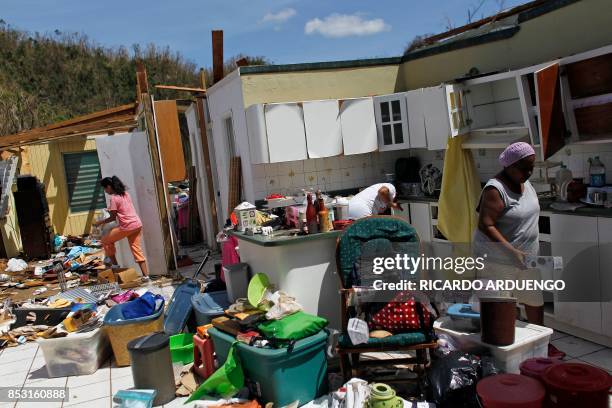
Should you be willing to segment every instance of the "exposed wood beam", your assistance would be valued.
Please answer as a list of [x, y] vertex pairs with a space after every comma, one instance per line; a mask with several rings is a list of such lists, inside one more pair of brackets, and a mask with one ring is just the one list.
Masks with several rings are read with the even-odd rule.
[[179, 91], [183, 91], [193, 93], [206, 93], [206, 89], [200, 88], [186, 87], [182, 86], [166, 85], [155, 85], [155, 88]]
[[213, 63], [213, 82], [216, 83], [220, 81], [224, 77], [223, 66], [224, 59], [223, 52], [223, 30], [212, 30], [212, 41]]

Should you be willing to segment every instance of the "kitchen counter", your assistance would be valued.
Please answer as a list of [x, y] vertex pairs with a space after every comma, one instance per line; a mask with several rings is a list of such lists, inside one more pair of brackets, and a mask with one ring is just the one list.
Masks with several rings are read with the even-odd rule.
[[237, 238], [241, 262], [249, 264], [252, 273], [265, 273], [278, 290], [281, 290], [294, 297], [306, 312], [326, 318], [329, 322], [329, 328], [339, 329], [341, 320], [340, 315], [339, 279], [336, 272], [336, 240], [342, 231], [331, 231], [331, 232], [300, 236], [265, 236], [259, 235], [249, 236], [239, 232], [229, 232]]
[[548, 211], [552, 213], [558, 214], [571, 215], [582, 216], [597, 217], [612, 218], [612, 208], [597, 207], [591, 206], [580, 207], [573, 211], [569, 211], [557, 210], [550, 207], [554, 200], [544, 199], [540, 201], [540, 206], [542, 211]]
[[250, 235], [246, 235], [242, 232], [230, 231], [229, 234], [234, 236], [237, 238], [260, 246], [269, 247], [299, 244], [310, 241], [316, 240], [335, 239], [343, 232], [334, 230], [329, 232], [305, 235], [273, 235], [265, 236], [261, 234]]
[[431, 202], [435, 203], [439, 201], [439, 197], [431, 196], [405, 196], [397, 195], [399, 196], [397, 198], [399, 202], [424, 202], [431, 203]]

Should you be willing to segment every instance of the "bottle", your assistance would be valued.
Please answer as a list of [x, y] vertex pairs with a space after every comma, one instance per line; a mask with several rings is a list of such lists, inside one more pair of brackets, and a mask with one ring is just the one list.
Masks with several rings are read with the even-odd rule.
[[309, 233], [307, 219], [304, 218], [302, 221], [302, 235], [308, 235]]
[[329, 210], [323, 205], [323, 210], [319, 211], [318, 215], [319, 217], [319, 231], [323, 233], [323, 232], [327, 232], [331, 230], [331, 226], [329, 214]]
[[597, 155], [593, 159], [589, 158], [590, 186], [595, 187], [600, 187], [604, 186], [606, 182], [605, 179], [605, 167]]
[[312, 194], [308, 194], [307, 197], [306, 220], [309, 234], [313, 234], [318, 232], [317, 211], [313, 202]]

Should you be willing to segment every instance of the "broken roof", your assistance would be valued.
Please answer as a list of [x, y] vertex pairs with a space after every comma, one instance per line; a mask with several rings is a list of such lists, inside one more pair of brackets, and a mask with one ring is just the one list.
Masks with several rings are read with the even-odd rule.
[[137, 127], [137, 103], [131, 103], [66, 120], [49, 125], [10, 135], [0, 137], [0, 149], [6, 149], [8, 148], [51, 141], [71, 137], [101, 134], [116, 132], [128, 131]]

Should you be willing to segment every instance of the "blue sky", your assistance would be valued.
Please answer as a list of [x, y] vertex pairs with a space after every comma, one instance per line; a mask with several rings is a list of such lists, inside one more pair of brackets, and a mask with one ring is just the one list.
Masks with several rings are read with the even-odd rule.
[[[482, 0], [218, 0], [185, 0], [179, 1], [151, 0], [0, 0], [0, 17], [13, 27], [32, 32], [52, 32], [57, 29], [64, 32], [82, 32], [101, 45], [112, 46], [154, 43], [161, 46], [169, 46], [200, 66], [209, 66], [211, 62], [210, 30], [224, 29], [225, 57], [240, 53], [265, 56], [277, 64], [394, 56], [400, 55], [404, 47], [415, 35], [445, 31], [448, 23], [458, 26], [467, 23], [467, 10], [476, 6]], [[505, 9], [523, 3], [527, 0], [485, 0], [476, 17], [487, 16], [498, 11], [501, 1]]]

